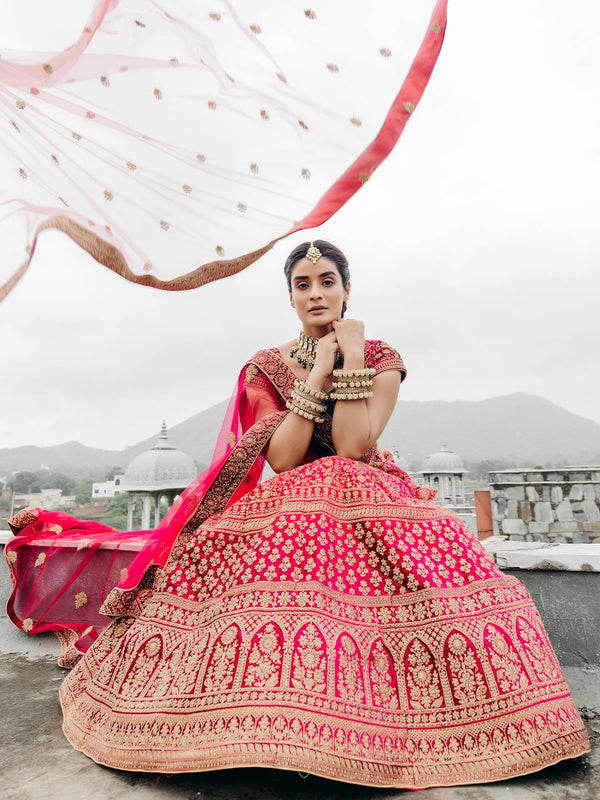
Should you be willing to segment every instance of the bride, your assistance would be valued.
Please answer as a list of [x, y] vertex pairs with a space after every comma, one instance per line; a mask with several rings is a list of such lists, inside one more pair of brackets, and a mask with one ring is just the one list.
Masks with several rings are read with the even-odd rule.
[[[376, 444], [395, 406], [405, 367], [398, 353], [383, 341], [365, 340], [363, 322], [343, 316], [350, 292], [348, 263], [339, 248], [321, 240], [296, 246], [284, 265], [290, 299], [302, 324], [298, 339], [257, 353], [244, 365], [221, 432], [212, 467], [186, 490], [156, 531], [123, 534], [38, 510], [12, 520], [15, 538], [6, 549], [16, 588], [8, 607], [14, 622], [27, 631], [57, 629], [68, 649], [64, 662], [76, 664], [61, 687], [65, 734], [73, 746], [97, 761], [115, 768], [173, 773], [254, 765], [290, 769], [365, 785], [412, 788], [493, 781], [531, 772], [589, 750], [587, 735], [531, 598], [517, 579], [501, 574], [468, 528], [453, 513], [434, 504], [431, 490], [419, 487]], [[125, 540], [140, 551], [117, 576], [99, 562], [100, 542], [117, 553]], [[78, 544], [66, 574], [64, 541]], [[265, 459], [276, 475], [260, 484]], [[54, 563], [54, 581], [39, 579]], [[40, 599], [45, 584], [53, 602]]]

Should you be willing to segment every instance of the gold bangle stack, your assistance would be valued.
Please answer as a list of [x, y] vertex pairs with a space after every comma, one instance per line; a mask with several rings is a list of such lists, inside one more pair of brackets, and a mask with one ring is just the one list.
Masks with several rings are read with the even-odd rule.
[[370, 390], [373, 385], [372, 379], [376, 372], [374, 368], [364, 368], [366, 369], [346, 370], [334, 370], [333, 375], [334, 379], [330, 396], [331, 400], [351, 400], [366, 399], [373, 396], [373, 392]]
[[316, 390], [306, 386], [303, 382], [296, 379], [290, 400], [286, 401], [286, 407], [293, 412], [304, 418], [319, 424], [324, 422], [324, 418], [320, 415], [326, 411], [326, 406], [323, 401], [327, 400], [330, 395], [326, 392]]

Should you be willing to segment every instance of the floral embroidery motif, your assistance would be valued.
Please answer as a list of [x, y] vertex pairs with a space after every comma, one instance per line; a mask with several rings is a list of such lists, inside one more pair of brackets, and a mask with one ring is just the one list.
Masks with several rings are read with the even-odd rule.
[[530, 682], [522, 662], [507, 634], [496, 625], [490, 623], [485, 627], [484, 639], [488, 652], [488, 656], [494, 672], [500, 691], [505, 693], [525, 688]]
[[397, 709], [399, 704], [397, 682], [391, 656], [380, 638], [372, 646], [369, 658], [369, 675], [372, 698], [374, 705], [389, 709]]
[[559, 679], [561, 674], [560, 667], [554, 653], [546, 640], [539, 635], [534, 626], [522, 617], [518, 617], [516, 625], [517, 634], [520, 641], [528, 658], [529, 663], [540, 681]]
[[355, 703], [365, 703], [365, 694], [360, 653], [355, 641], [347, 633], [339, 637], [336, 649], [336, 695], [346, 700], [351, 700]]
[[280, 629], [272, 623], [267, 623], [253, 638], [245, 674], [241, 685], [248, 686], [273, 687], [280, 684], [283, 656], [282, 649], [282, 635]]
[[204, 679], [203, 691], [223, 691], [232, 687], [238, 659], [241, 636], [240, 628], [234, 624], [227, 628], [215, 642]]
[[309, 691], [322, 693], [326, 692], [327, 666], [327, 650], [324, 638], [316, 626], [312, 623], [308, 623], [297, 634], [294, 643], [294, 650], [292, 660], [290, 683], [292, 687]]
[[442, 707], [444, 703], [442, 688], [439, 674], [437, 670], [433, 656], [429, 648], [419, 639], [415, 639], [409, 647], [405, 658], [406, 672], [406, 687], [410, 707], [417, 709], [429, 709]]
[[465, 636], [458, 631], [454, 631], [447, 639], [445, 653], [453, 696], [457, 705], [466, 705], [470, 703], [475, 703], [491, 696], [483, 671], [474, 646]]

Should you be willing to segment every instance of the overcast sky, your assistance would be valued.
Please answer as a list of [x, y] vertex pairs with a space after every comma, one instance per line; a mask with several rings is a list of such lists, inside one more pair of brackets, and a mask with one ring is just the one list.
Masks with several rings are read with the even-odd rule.
[[[353, 273], [349, 315], [365, 319], [369, 338], [383, 338], [398, 347], [410, 371], [400, 398], [415, 400], [475, 400], [519, 391], [541, 395], [569, 410], [600, 422], [600, 376], [598, 371], [600, 256], [600, 4], [595, 0], [504, 0], [500, 3], [450, 0], [446, 40], [433, 79], [396, 149], [365, 186], [330, 222], [309, 236], [334, 240], [348, 255]], [[158, 431], [163, 418], [170, 426], [230, 395], [240, 366], [255, 350], [293, 338], [299, 326], [288, 300], [281, 267], [289, 251], [307, 235], [290, 237], [242, 274], [190, 292], [170, 293], [133, 286], [104, 269], [58, 232], [45, 232], [40, 240], [30, 271], [0, 308], [0, 447], [55, 444], [73, 439], [97, 447], [122, 448]], [[0, 33], [0, 47], [21, 46], [9, 40], [17, 28]]]

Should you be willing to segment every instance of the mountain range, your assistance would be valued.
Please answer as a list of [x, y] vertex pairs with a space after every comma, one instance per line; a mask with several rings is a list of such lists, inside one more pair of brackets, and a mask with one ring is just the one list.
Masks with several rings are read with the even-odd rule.
[[[425, 458], [445, 444], [461, 456], [465, 462], [497, 460], [516, 466], [554, 465], [600, 463], [600, 424], [572, 413], [541, 397], [521, 392], [479, 401], [399, 401], [380, 441], [381, 446], [397, 450], [415, 471]], [[0, 474], [23, 470], [37, 471], [43, 466], [72, 475], [101, 477], [106, 470], [116, 467], [125, 468], [132, 458], [153, 446], [157, 439], [157, 434], [122, 450], [106, 450], [88, 447], [78, 442], [69, 442], [50, 447], [28, 446], [0, 449]], [[215, 441], [226, 407], [226, 400], [170, 428], [168, 433], [170, 442], [194, 457], [200, 470], [210, 462]]]

